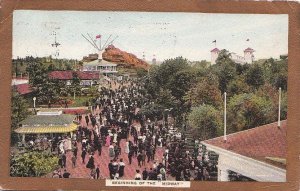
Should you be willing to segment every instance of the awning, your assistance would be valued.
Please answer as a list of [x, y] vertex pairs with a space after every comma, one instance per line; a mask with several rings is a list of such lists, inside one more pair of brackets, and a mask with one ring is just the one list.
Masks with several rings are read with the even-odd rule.
[[39, 134], [56, 133], [67, 133], [72, 132], [76, 130], [77, 130], [78, 125], [74, 123], [72, 123], [66, 126], [43, 126], [37, 127], [31, 126], [21, 127], [15, 130], [16, 133], [25, 134]]

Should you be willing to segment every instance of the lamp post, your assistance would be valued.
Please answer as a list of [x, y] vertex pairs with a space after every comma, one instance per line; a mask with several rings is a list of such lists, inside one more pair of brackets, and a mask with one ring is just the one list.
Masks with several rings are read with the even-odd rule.
[[33, 104], [34, 110], [36, 106], [35, 102], [36, 104], [35, 100], [36, 102], [36, 97], [33, 97], [34, 105]]

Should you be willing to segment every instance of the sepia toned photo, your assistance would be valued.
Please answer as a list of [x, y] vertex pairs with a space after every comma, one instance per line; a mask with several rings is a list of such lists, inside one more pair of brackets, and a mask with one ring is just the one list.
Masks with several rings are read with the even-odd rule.
[[233, 181], [286, 182], [287, 152], [287, 90], [288, 56], [288, 14], [235, 14], [151, 12], [77, 11], [50, 11], [16, 10], [13, 14], [13, 47], [11, 93], [11, 121], [10, 176], [17, 177], [106, 179], [111, 184], [127, 186], [136, 184], [124, 180], [153, 181], [165, 186], [185, 186], [186, 181]]

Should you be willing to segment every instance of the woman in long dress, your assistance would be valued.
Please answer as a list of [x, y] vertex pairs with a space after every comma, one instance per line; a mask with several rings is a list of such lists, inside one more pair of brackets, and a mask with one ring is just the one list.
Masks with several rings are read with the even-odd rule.
[[109, 134], [106, 138], [106, 146], [109, 146], [111, 141], [111, 138]]
[[129, 153], [129, 141], [127, 139], [125, 146], [124, 152], [127, 154]]
[[113, 136], [113, 143], [117, 143], [117, 135], [118, 137], [117, 133], [114, 133]]
[[114, 147], [115, 146], [111, 145], [109, 147], [109, 156], [111, 160], [115, 158], [115, 154]]

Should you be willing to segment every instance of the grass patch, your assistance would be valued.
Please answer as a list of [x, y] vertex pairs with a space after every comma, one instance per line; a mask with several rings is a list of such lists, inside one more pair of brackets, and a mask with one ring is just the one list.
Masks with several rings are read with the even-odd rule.
[[70, 107], [84, 107], [88, 106], [86, 104], [87, 100], [90, 104], [91, 103], [92, 97], [90, 96], [76, 96], [74, 101], [73, 97], [74, 99], [74, 97], [69, 96], [65, 98], [69, 99], [73, 101], [73, 103], [68, 105]]

